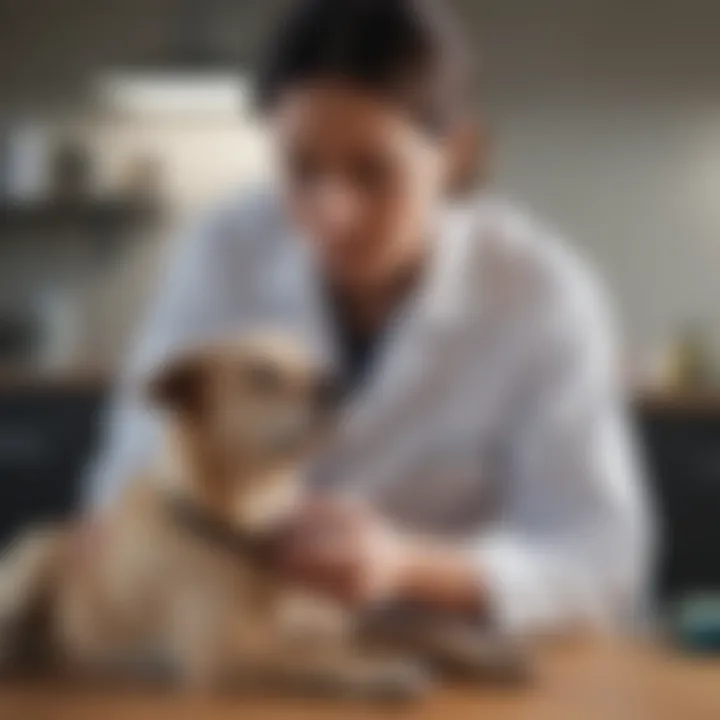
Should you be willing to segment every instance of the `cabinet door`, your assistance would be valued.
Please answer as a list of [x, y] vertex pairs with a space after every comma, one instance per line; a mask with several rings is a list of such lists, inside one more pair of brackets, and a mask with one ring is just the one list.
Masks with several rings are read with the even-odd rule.
[[95, 445], [104, 393], [100, 391], [42, 390], [15, 389], [0, 391], [0, 541], [28, 522], [65, 517], [77, 506], [83, 469]]
[[641, 425], [646, 446], [650, 476], [660, 520], [661, 558], [658, 581], [661, 596], [668, 597], [695, 590], [720, 589], [720, 415], [700, 415], [656, 412], [644, 414]]

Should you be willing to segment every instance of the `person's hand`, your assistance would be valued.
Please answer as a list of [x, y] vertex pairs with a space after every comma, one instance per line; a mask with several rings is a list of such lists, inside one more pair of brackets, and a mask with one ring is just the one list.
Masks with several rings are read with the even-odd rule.
[[479, 617], [488, 611], [486, 589], [476, 564], [463, 548], [405, 534], [365, 505], [339, 500], [325, 499], [306, 503], [290, 522], [279, 546], [278, 560], [281, 568], [292, 579], [350, 604], [361, 605], [399, 601], [408, 601], [444, 611]]
[[279, 549], [280, 567], [290, 578], [350, 604], [368, 604], [393, 599], [398, 591], [409, 542], [402, 534], [367, 506], [346, 501], [328, 499], [312, 501], [303, 506], [290, 523]]

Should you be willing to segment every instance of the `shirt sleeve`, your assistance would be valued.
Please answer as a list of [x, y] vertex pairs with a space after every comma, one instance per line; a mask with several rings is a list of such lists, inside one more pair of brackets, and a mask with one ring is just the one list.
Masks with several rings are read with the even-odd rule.
[[249, 234], [242, 230], [255, 220], [247, 211], [241, 218], [227, 212], [219, 212], [200, 221], [176, 241], [153, 306], [142, 326], [115, 392], [103, 429], [104, 441], [98, 455], [91, 464], [86, 479], [84, 498], [86, 507], [98, 509], [111, 502], [133, 475], [147, 468], [158, 449], [160, 438], [159, 421], [144, 402], [143, 389], [147, 375], [170, 355], [236, 327], [245, 305], [242, 294], [250, 289], [246, 275], [256, 265], [250, 257], [245, 235], [254, 235], [262, 230], [254, 226]]
[[614, 334], [603, 300], [586, 286], [565, 287], [545, 304], [541, 317], [537, 317], [525, 367], [526, 391], [518, 405], [507, 450], [506, 485], [499, 522], [476, 540], [473, 548], [484, 588], [489, 592], [493, 620], [505, 631], [513, 633], [553, 632], [578, 625], [614, 623], [634, 609], [644, 587], [649, 556], [649, 526], [639, 469], [619, 389]]

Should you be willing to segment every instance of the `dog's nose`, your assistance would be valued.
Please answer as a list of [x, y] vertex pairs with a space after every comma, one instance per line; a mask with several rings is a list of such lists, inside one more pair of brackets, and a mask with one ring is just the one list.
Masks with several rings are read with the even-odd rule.
[[336, 374], [330, 373], [324, 373], [318, 380], [315, 385], [315, 406], [322, 414], [335, 412], [342, 403], [346, 395], [346, 386], [341, 377]]

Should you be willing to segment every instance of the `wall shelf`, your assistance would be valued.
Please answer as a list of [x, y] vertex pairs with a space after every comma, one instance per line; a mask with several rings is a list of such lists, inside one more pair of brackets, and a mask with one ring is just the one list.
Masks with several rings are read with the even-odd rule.
[[0, 237], [32, 234], [72, 232], [107, 234], [113, 234], [144, 226], [156, 220], [160, 214], [160, 209], [155, 202], [123, 198], [96, 198], [84, 200], [50, 200], [27, 202], [14, 202], [0, 199]]

